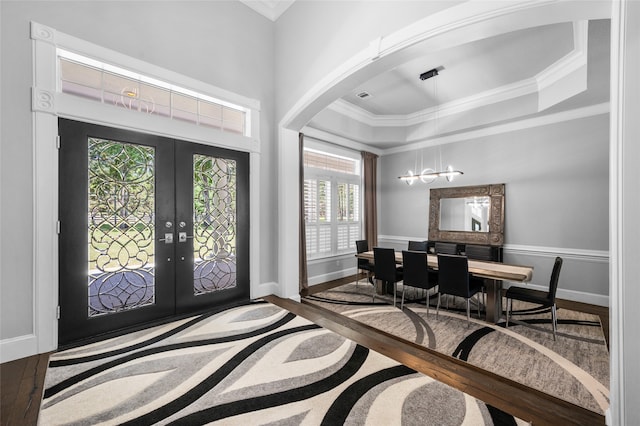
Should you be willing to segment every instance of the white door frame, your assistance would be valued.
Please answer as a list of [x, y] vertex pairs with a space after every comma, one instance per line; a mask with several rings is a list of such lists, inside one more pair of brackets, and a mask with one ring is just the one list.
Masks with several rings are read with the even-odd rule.
[[[51, 351], [57, 349], [58, 329], [56, 318], [58, 302], [58, 242], [57, 233], [58, 199], [58, 158], [57, 141], [59, 117], [157, 135], [250, 153], [250, 258], [260, 259], [260, 169], [261, 163], [260, 136], [260, 101], [244, 97], [65, 34], [32, 21], [31, 28], [34, 58], [34, 84], [32, 90], [34, 169], [34, 236], [33, 247], [34, 333], [21, 339], [18, 343], [6, 348], [10, 359]], [[164, 81], [240, 105], [251, 110], [250, 138], [133, 111], [129, 111], [60, 92], [58, 79], [57, 48], [65, 49], [164, 80]], [[251, 298], [259, 297], [275, 292], [273, 283], [259, 284], [260, 262], [252, 261], [250, 267]]]

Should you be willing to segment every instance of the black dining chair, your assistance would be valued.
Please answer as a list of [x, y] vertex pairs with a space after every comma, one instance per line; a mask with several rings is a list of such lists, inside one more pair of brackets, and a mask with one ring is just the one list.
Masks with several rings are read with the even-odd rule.
[[[393, 294], [394, 298], [393, 305], [396, 306], [396, 298], [397, 282], [403, 280], [403, 275], [402, 271], [397, 269], [395, 257], [395, 250], [392, 248], [373, 247], [374, 255], [374, 271], [375, 279], [383, 282], [383, 288], [386, 289], [389, 284], [393, 284]], [[375, 290], [374, 292], [374, 299], [375, 297]]]
[[440, 242], [436, 242], [435, 245], [435, 250], [436, 254], [446, 254], [457, 255], [458, 251], [457, 244], [455, 243]]
[[437, 282], [432, 282], [429, 277], [430, 276], [427, 263], [427, 252], [411, 251], [402, 251], [403, 261], [403, 286], [401, 306], [401, 310], [403, 309], [405, 288], [406, 286], [420, 288], [426, 290], [426, 298], [427, 316], [429, 312], [429, 290], [437, 286]]
[[428, 241], [409, 241], [408, 244], [408, 250], [410, 251], [414, 251], [427, 252]]
[[[492, 246], [467, 244], [464, 251], [464, 255], [470, 260], [498, 261], [495, 250]], [[475, 277], [472, 275], [470, 279], [474, 283], [483, 287], [482, 295], [483, 299], [482, 303], [485, 303], [484, 295], [485, 297], [485, 291], [484, 289], [485, 281], [483, 278]]]
[[[363, 259], [357, 258], [357, 266], [358, 270], [356, 276], [356, 288], [358, 285], [360, 272], [363, 270], [366, 274], [368, 281], [373, 284], [370, 274], [374, 272], [374, 265], [368, 259]], [[368, 244], [368, 240], [356, 240], [356, 249], [358, 254], [363, 253], [369, 251]]]
[[553, 334], [554, 340], [556, 340], [557, 326], [557, 310], [555, 301], [560, 271], [564, 260], [560, 257], [556, 257], [551, 275], [548, 292], [544, 292], [528, 288], [512, 286], [506, 291], [507, 306], [506, 319], [506, 327], [508, 327], [510, 318], [513, 314], [512, 309], [513, 300], [518, 300], [536, 304], [543, 308], [551, 308]]
[[[439, 276], [438, 281], [438, 291], [437, 314], [438, 316], [441, 299], [442, 294], [466, 298], [467, 325], [469, 326], [470, 316], [470, 298], [482, 291], [482, 286], [474, 281], [470, 280], [470, 275], [468, 269], [468, 261], [467, 256], [442, 254], [438, 254], [438, 272]], [[480, 318], [480, 303], [476, 295], [478, 310], [478, 315]]]
[[491, 261], [496, 261], [498, 260], [495, 254], [494, 248], [490, 246], [479, 245], [467, 244], [465, 247], [465, 254], [469, 259], [473, 259]]

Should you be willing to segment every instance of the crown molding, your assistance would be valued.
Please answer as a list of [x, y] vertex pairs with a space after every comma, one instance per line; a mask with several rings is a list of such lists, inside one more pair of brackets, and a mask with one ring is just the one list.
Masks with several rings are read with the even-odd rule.
[[582, 21], [577, 21], [573, 23], [574, 42], [574, 49], [568, 54], [535, 76], [540, 91], [548, 87], [582, 67], [587, 66], [588, 30], [588, 21]]
[[421, 141], [384, 150], [382, 155], [387, 155], [411, 151], [424, 148], [479, 138], [531, 128], [542, 126], [609, 113], [610, 107], [609, 102], [598, 104], [566, 111], [538, 116], [519, 120], [503, 124], [495, 125], [481, 129], [449, 135], [441, 137], [429, 138]]
[[383, 150], [379, 149], [358, 141], [344, 137], [322, 130], [307, 126], [306, 126], [300, 131], [306, 136], [321, 141], [326, 142], [353, 150], [370, 152], [379, 156], [383, 155]]
[[540, 92], [550, 87], [557, 82], [583, 67], [587, 66], [588, 26], [587, 20], [573, 22], [574, 47], [572, 51], [542, 71], [532, 77], [456, 100], [409, 114], [403, 115], [377, 115], [342, 99], [338, 99], [331, 104], [327, 108], [342, 115], [372, 127], [406, 127], [435, 120], [438, 118], [461, 113], [485, 106]]
[[[608, 102], [560, 112], [516, 120], [508, 123], [488, 125], [484, 128], [437, 137], [427, 137], [411, 143], [397, 140], [377, 140], [373, 142], [346, 134], [339, 134], [315, 127], [311, 124], [304, 127], [302, 132], [306, 135], [347, 147], [357, 147], [357, 149], [368, 151], [381, 156], [417, 150], [435, 146], [475, 139], [526, 129], [549, 125], [561, 122], [595, 116], [609, 113], [610, 107]], [[370, 144], [374, 143], [381, 144], [385, 143], [397, 145], [404, 142], [404, 145], [387, 148], [375, 148]]]
[[269, 19], [274, 22], [293, 4], [295, 0], [239, 0], [245, 5]]

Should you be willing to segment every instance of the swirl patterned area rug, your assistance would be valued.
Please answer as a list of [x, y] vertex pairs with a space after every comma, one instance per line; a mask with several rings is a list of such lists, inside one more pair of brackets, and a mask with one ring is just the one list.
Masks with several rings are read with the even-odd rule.
[[50, 357], [39, 421], [39, 425], [96, 424], [221, 424], [270, 425], [409, 424], [526, 424], [465, 394], [278, 307], [268, 303], [256, 302], [217, 313], [190, 318], [93, 344], [56, 353]]
[[400, 296], [397, 297], [397, 307], [392, 307], [392, 296], [378, 294], [372, 303], [372, 286], [362, 280], [358, 286], [353, 283], [348, 284], [308, 296], [306, 300], [393, 335], [465, 361], [484, 369], [601, 414], [605, 412], [609, 404], [609, 355], [599, 319], [594, 315], [558, 308], [558, 338], [554, 341], [551, 332], [550, 312], [537, 310], [530, 304], [514, 301], [515, 324], [511, 322], [507, 330], [504, 321], [494, 325], [478, 319], [476, 306], [472, 303], [471, 314], [471, 324], [467, 326], [464, 299], [456, 298], [447, 310], [444, 296], [438, 318], [435, 309], [437, 297], [432, 291], [430, 295], [430, 309], [428, 315], [422, 290], [407, 287], [404, 310], [400, 310]]

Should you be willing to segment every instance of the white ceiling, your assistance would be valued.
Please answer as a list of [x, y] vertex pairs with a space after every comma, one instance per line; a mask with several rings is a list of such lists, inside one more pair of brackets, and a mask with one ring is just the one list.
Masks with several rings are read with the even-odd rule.
[[[448, 50], [436, 52], [425, 52], [425, 56], [414, 59], [377, 76], [346, 94], [342, 99], [374, 115], [405, 115], [498, 89], [533, 77], [565, 56], [572, 52], [574, 44], [573, 26], [570, 22], [519, 31], [466, 44]], [[419, 80], [419, 75], [434, 68], [439, 69], [439, 75], [425, 81]], [[362, 99], [355, 95], [365, 90], [372, 96]]]
[[[324, 113], [319, 114], [308, 124], [313, 128], [384, 150], [403, 145], [408, 145], [438, 136], [559, 111], [591, 106], [608, 102], [609, 20], [603, 19], [594, 21], [578, 20], [534, 27], [479, 39], [447, 49], [418, 52], [408, 62], [402, 63], [346, 91], [326, 109], [343, 118], [337, 121], [344, 123], [346, 118], [371, 128], [370, 135], [358, 139], [356, 135], [339, 129], [335, 118], [327, 120]], [[239, 0], [275, 22], [292, 4], [295, 0]], [[423, 81], [419, 75], [434, 68], [438, 69], [439, 75]], [[370, 95], [362, 99], [356, 95], [365, 92]], [[396, 128], [391, 132], [383, 132], [380, 128]], [[430, 126], [431, 130], [422, 130]]]
[[[354, 86], [310, 121], [310, 127], [382, 150], [395, 150], [402, 145], [408, 149], [416, 144], [439, 144], [434, 139], [440, 137], [557, 112], [597, 106], [603, 109], [608, 101], [609, 79], [609, 19], [591, 21], [578, 20], [524, 29], [474, 41], [443, 50], [426, 52]], [[423, 81], [419, 75], [434, 68], [439, 70], [439, 75]], [[362, 124], [371, 131], [360, 138], [348, 129], [362, 128]], [[342, 131], [336, 123], [345, 123], [344, 117], [361, 124], [346, 126]], [[371, 95], [362, 99], [356, 95], [365, 92]], [[327, 116], [327, 111], [334, 113], [333, 117]]]

